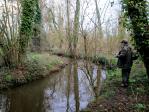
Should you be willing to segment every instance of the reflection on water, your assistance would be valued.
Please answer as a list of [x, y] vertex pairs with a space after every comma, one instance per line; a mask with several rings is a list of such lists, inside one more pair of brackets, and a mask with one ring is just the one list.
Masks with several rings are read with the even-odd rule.
[[1, 94], [0, 95], [0, 112], [4, 112], [8, 111], [9, 106], [9, 102], [6, 96]]
[[78, 112], [82, 109], [86, 107], [87, 105], [93, 98], [98, 96], [100, 92], [101, 84], [101, 67], [96, 66], [91, 63], [87, 62], [78, 62], [74, 61], [68, 66], [60, 72], [46, 78], [42, 80], [36, 81], [27, 85], [25, 85], [21, 87], [13, 89], [14, 90], [9, 90], [0, 94], [0, 112]]
[[76, 112], [79, 112], [80, 105], [79, 96], [79, 87], [78, 74], [78, 70], [77, 72], [78, 67], [77, 63], [75, 60], [74, 65], [73, 71], [74, 69], [73, 73], [74, 83], [74, 90], [75, 102]]

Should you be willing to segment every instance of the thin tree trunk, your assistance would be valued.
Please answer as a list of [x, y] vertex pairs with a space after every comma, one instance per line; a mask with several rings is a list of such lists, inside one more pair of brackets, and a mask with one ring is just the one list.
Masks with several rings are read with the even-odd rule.
[[98, 5], [97, 0], [93, 0], [95, 1], [96, 9], [96, 13], [98, 21], [98, 25], [99, 35], [101, 39], [103, 36], [102, 32], [101, 19], [100, 13]]
[[80, 10], [80, 0], [77, 0], [76, 3], [76, 8], [74, 20], [74, 24], [73, 28], [74, 26], [73, 31], [73, 57], [76, 56], [76, 51], [78, 39], [79, 28], [79, 24]]
[[66, 30], [67, 32], [68, 46], [69, 53], [72, 54], [72, 38], [70, 28], [71, 30], [70, 23], [70, 0], [68, 0], [66, 1], [67, 7], [67, 26]]
[[87, 56], [87, 39], [86, 35], [82, 36], [84, 37], [84, 45], [85, 55], [85, 59]]

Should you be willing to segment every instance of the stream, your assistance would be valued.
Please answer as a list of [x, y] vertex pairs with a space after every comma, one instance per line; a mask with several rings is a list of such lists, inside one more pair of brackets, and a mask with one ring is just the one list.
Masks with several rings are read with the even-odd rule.
[[78, 112], [86, 107], [87, 107], [88, 103], [94, 99], [99, 95], [102, 85], [103, 79], [105, 79], [105, 70], [102, 70], [100, 66], [95, 65], [92, 63], [84, 61], [71, 61], [71, 63], [59, 72], [51, 75], [43, 79], [35, 81], [31, 83], [6, 91], [0, 93], [0, 112]]

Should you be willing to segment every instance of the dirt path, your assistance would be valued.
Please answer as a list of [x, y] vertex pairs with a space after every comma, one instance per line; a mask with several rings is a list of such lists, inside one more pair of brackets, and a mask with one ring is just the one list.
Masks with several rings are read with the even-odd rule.
[[89, 108], [91, 112], [149, 112], [149, 100], [148, 102], [149, 97], [148, 95], [142, 94], [142, 95], [138, 93], [139, 94], [128, 93], [130, 92], [130, 88], [126, 88], [118, 87], [116, 91], [115, 90], [115, 95], [113, 97], [101, 100], [100, 99], [95, 102], [88, 105]]
[[108, 75], [109, 75], [107, 80], [106, 81], [102, 90], [101, 94], [98, 99], [92, 102], [88, 105], [87, 112], [149, 112], [149, 81], [146, 74], [145, 70], [141, 63], [134, 64], [133, 69], [132, 67], [132, 72], [130, 76], [130, 86], [127, 88], [120, 87], [121, 83], [121, 73], [119, 69], [118, 70], [110, 71]]

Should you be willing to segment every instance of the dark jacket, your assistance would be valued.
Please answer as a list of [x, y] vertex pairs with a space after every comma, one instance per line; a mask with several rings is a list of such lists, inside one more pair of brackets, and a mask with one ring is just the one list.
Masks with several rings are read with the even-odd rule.
[[119, 68], [126, 69], [130, 69], [132, 67], [133, 61], [133, 53], [131, 47], [127, 46], [124, 46], [119, 52], [117, 56], [118, 60], [117, 65]]

